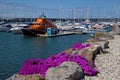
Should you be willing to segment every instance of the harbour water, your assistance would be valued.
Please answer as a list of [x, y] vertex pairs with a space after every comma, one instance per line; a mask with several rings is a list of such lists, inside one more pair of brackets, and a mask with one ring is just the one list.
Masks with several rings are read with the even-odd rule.
[[85, 42], [86, 40], [90, 38], [89, 34], [79, 35], [81, 34], [74, 35], [62, 36], [49, 38], [33, 37], [28, 37], [27, 35], [27, 37], [20, 34], [14, 34], [5, 32], [1, 32], [0, 35], [0, 80], [4, 80], [16, 73], [18, 73], [24, 61], [25, 60], [31, 58], [40, 58], [45, 59], [49, 57], [49, 56], [60, 52], [68, 48], [71, 48], [74, 43], [79, 42]]

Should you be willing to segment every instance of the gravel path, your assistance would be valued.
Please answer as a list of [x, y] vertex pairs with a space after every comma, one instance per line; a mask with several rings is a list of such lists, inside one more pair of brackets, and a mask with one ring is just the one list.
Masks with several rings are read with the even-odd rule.
[[100, 73], [96, 76], [91, 77], [89, 76], [85, 76], [85, 80], [120, 80], [120, 35], [115, 35], [114, 37], [116, 38], [112, 40], [109, 40], [110, 44], [109, 42], [109, 47], [111, 48], [105, 50], [111, 52], [107, 54], [101, 54], [97, 56], [95, 61], [96, 65], [96, 69], [99, 70]]

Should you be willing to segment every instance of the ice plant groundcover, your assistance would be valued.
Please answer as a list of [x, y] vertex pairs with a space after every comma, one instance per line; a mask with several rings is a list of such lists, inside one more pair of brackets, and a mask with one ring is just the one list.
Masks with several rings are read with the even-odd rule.
[[89, 43], [83, 44], [78, 42], [76, 43], [72, 46], [72, 50], [81, 49], [91, 46], [90, 45]]
[[[90, 66], [88, 65], [88, 61], [83, 57], [79, 55], [74, 54], [68, 55], [66, 53], [62, 52], [60, 53], [59, 53], [55, 55], [51, 56], [48, 58], [44, 60], [42, 59], [31, 59], [25, 60], [25, 61], [20, 70], [19, 74], [24, 75], [36, 74], [40, 74], [45, 77], [46, 73], [47, 70], [52, 67], [56, 67], [58, 66], [65, 61], [69, 61], [76, 62], [83, 70], [85, 75], [92, 76], [97, 75], [98, 71]], [[71, 48], [75, 48], [73, 49], [77, 48], [77, 47], [82, 49], [80, 46], [83, 44], [78, 45], [78, 43], [72, 46], [74, 47]], [[88, 43], [87, 46], [88, 48]], [[85, 48], [85, 45], [84, 46]]]

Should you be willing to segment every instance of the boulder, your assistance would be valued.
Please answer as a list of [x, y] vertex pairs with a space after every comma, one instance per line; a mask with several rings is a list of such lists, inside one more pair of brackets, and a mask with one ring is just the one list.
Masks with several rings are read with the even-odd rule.
[[115, 35], [119, 34], [120, 36], [120, 25], [117, 24], [119, 23], [114, 23], [113, 27], [112, 25], [113, 28], [111, 32], [110, 33], [110, 34]]
[[114, 36], [108, 33], [104, 32], [97, 32], [94, 36], [94, 40], [96, 37], [98, 41], [109, 40], [114, 39]]
[[102, 46], [97, 45], [93, 44], [95, 45], [91, 45], [90, 47], [87, 47], [83, 49], [78, 51], [78, 55], [80, 55], [84, 57], [84, 58], [88, 60], [88, 62], [89, 66], [94, 67], [95, 67], [95, 66], [94, 62], [97, 55], [103, 53], [103, 51], [101, 47]]
[[75, 54], [79, 55], [85, 58], [88, 62], [89, 66], [94, 67], [95, 67], [95, 63], [94, 63], [96, 56], [97, 55], [103, 53], [103, 48], [107, 47], [106, 46], [106, 44], [103, 44], [103, 42], [98, 43], [100, 42], [88, 42], [92, 45], [91, 46], [81, 49], [77, 49], [75, 50], [69, 49], [64, 52], [68, 54], [68, 55]]
[[96, 45], [101, 46], [102, 50], [103, 49], [109, 48], [109, 41], [107, 41], [103, 40], [105, 41], [100, 41], [96, 42], [98, 41], [94, 42], [88, 42], [92, 45]]
[[51, 68], [48, 69], [46, 75], [46, 80], [83, 80], [84, 79], [84, 75], [83, 71], [79, 65], [77, 63], [73, 62], [63, 62], [60, 66]]
[[88, 60], [88, 62], [89, 66], [94, 67], [94, 63], [93, 58], [94, 54], [93, 56], [93, 51], [89, 50], [87, 49], [89, 48], [86, 48], [81, 50], [78, 52], [78, 56], [79, 55], [83, 57]]
[[5, 80], [46, 80], [39, 74], [27, 75], [26, 76], [24, 75], [14, 74], [14, 75], [7, 79]]

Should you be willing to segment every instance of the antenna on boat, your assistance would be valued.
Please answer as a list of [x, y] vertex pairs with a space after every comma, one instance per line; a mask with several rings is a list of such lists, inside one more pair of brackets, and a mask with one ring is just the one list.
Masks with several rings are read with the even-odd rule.
[[40, 15], [40, 18], [46, 18], [46, 16], [44, 12]]

